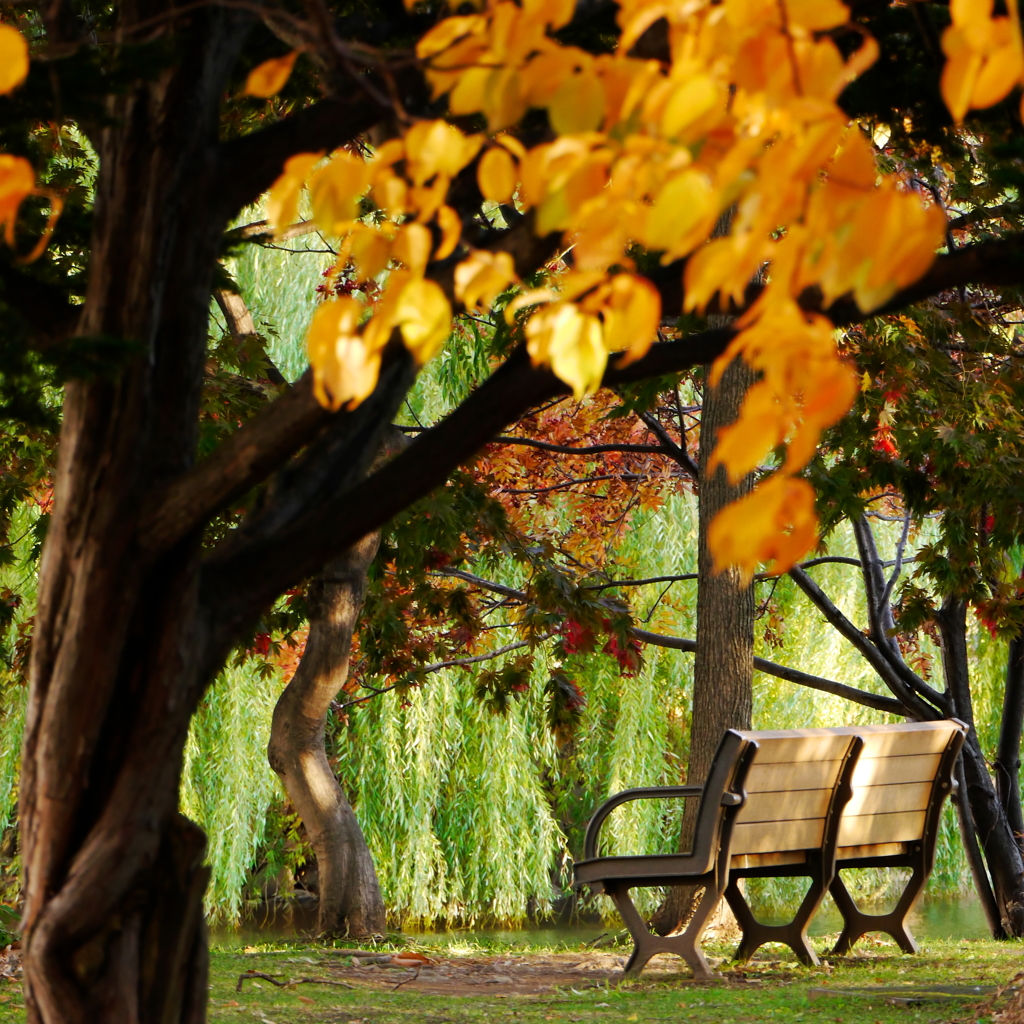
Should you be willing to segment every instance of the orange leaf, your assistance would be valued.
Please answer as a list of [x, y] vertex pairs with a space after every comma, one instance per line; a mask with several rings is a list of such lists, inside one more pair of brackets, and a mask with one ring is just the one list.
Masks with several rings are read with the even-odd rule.
[[285, 85], [291, 74], [299, 52], [297, 50], [278, 58], [273, 58], [262, 63], [250, 72], [247, 78], [243, 94], [265, 99], [276, 95]]
[[0, 24], [0, 96], [9, 93], [24, 81], [29, 71], [29, 55], [28, 44], [20, 32], [8, 25]]

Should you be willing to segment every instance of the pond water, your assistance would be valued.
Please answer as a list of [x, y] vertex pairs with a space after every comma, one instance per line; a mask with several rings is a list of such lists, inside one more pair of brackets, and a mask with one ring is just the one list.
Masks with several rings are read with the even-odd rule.
[[[576, 948], [618, 928], [593, 922], [536, 924], [517, 930], [487, 929], [459, 929], [415, 934], [429, 935], [431, 940], [453, 945], [474, 944], [511, 946], [556, 945], [564, 943], [567, 947]], [[242, 946], [281, 939], [310, 937], [316, 918], [316, 903], [312, 900], [273, 909], [259, 908], [238, 928], [215, 928], [211, 939], [219, 946]], [[940, 899], [923, 899], [909, 917], [910, 930], [918, 938], [984, 939], [989, 935], [983, 911], [976, 898], [972, 896], [956, 900]], [[808, 928], [811, 936], [838, 932], [841, 928], [841, 917], [830, 899], [825, 903]], [[889, 910], [889, 905], [877, 905], [876, 912]], [[866, 905], [862, 908], [870, 913], [873, 907]]]

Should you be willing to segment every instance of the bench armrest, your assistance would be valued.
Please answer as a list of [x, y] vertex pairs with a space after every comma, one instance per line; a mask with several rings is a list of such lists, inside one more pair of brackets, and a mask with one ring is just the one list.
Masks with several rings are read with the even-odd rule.
[[[612, 796], [598, 807], [590, 821], [586, 833], [584, 847], [584, 860], [591, 860], [597, 856], [597, 838], [601, 827], [611, 811], [620, 805], [633, 800], [678, 797], [701, 797], [705, 788], [701, 786], [680, 785], [680, 786], [644, 787], [626, 790]], [[726, 792], [722, 798], [723, 805], [734, 806], [742, 802], [742, 797], [732, 792]]]

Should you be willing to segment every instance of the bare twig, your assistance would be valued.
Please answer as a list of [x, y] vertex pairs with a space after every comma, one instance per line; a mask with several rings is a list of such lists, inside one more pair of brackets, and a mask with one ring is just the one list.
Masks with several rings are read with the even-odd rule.
[[392, 987], [392, 991], [397, 991], [398, 988], [411, 981], [418, 979], [421, 969], [420, 967], [416, 967], [411, 977], [407, 977], [400, 981]]
[[576, 455], [587, 455], [609, 453], [627, 453], [650, 454], [665, 453], [662, 445], [633, 444], [609, 444], [586, 446], [559, 445], [528, 438], [523, 438], [508, 436], [500, 436], [493, 439], [493, 443], [522, 445], [556, 453]]
[[306, 983], [323, 984], [354, 989], [355, 986], [339, 980], [320, 978], [304, 977], [282, 981], [272, 975], [263, 972], [249, 971], [240, 975], [236, 987], [236, 992], [242, 992], [243, 981], [259, 979], [265, 980], [278, 987], [289, 988]]

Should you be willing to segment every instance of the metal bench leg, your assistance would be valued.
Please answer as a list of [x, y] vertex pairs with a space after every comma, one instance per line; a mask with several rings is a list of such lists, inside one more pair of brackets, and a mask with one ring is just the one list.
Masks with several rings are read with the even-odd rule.
[[614, 901], [618, 910], [634, 940], [634, 950], [624, 969], [625, 976], [637, 976], [652, 957], [661, 952], [672, 953], [683, 958], [691, 969], [696, 980], [709, 980], [715, 976], [700, 948], [700, 938], [709, 917], [721, 897], [712, 886], [707, 886], [699, 904], [682, 934], [662, 937], [651, 932], [630, 898], [627, 886], [608, 887], [606, 891]]
[[858, 908], [837, 872], [829, 890], [844, 919], [844, 928], [831, 954], [840, 955], [847, 953], [864, 934], [874, 931], [880, 931], [890, 935], [904, 953], [917, 953], [919, 948], [905, 921], [906, 917], [927, 881], [927, 876], [921, 867], [915, 866], [911, 877], [894, 909], [887, 914], [877, 915], [865, 913]]
[[742, 962], [749, 960], [760, 946], [769, 942], [776, 942], [788, 945], [804, 964], [819, 965], [819, 958], [809, 943], [806, 932], [809, 923], [824, 897], [826, 887], [820, 878], [812, 878], [812, 883], [792, 921], [781, 925], [766, 925], [756, 919], [737, 884], [736, 879], [732, 877], [725, 892], [725, 896], [742, 930], [742, 938], [735, 955], [736, 960]]

